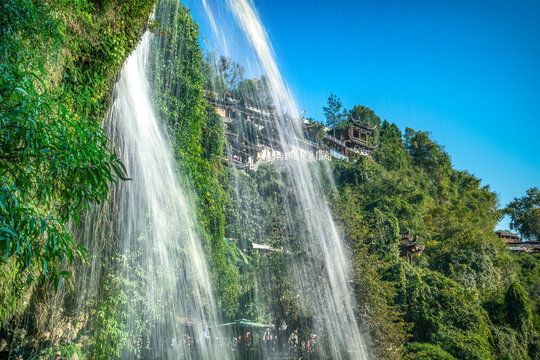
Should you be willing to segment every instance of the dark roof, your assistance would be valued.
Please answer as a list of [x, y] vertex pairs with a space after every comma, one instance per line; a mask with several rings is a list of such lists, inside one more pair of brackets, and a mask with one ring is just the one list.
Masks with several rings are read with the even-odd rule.
[[354, 119], [351, 115], [351, 119], [355, 125], [365, 130], [372, 131], [376, 129], [377, 125], [375, 125], [371, 127], [366, 124], [362, 123], [358, 120]]
[[506, 236], [517, 237], [520, 235], [512, 233], [511, 233], [507, 231], [496, 231], [496, 235], [497, 234], [500, 236]]

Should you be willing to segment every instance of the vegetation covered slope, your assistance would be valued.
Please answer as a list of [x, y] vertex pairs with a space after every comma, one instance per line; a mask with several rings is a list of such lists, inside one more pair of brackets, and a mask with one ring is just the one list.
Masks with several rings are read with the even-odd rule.
[[[0, 312], [0, 338], [11, 339], [21, 335], [18, 322], [33, 295], [39, 294], [43, 303], [46, 294], [62, 286], [71, 275], [67, 270], [69, 265], [83, 261], [85, 251], [72, 237], [68, 229], [70, 223], [77, 220], [81, 209], [92, 203], [104, 201], [107, 196], [109, 184], [124, 176], [123, 166], [107, 147], [107, 140], [100, 126], [108, 106], [112, 85], [125, 58], [136, 45], [145, 27], [154, 2], [150, 0], [125, 1], [55, 0], [50, 1], [6, 0], [0, 3], [0, 141]], [[35, 308], [29, 315], [32, 319], [29, 323], [36, 327], [37, 314]], [[13, 350], [13, 344], [0, 343], [0, 351]], [[23, 333], [37, 331], [25, 328]]]
[[[373, 157], [329, 163], [335, 179], [335, 187], [328, 184], [327, 192], [335, 216], [353, 254], [354, 288], [358, 301], [358, 317], [370, 332], [378, 359], [538, 359], [540, 259], [532, 254], [511, 254], [492, 232], [500, 214], [496, 196], [472, 174], [453, 169], [449, 155], [425, 133], [406, 128], [404, 135], [395, 125], [381, 120], [369, 109], [359, 105], [352, 110], [353, 118], [378, 126], [375, 140], [379, 145]], [[77, 219], [80, 208], [106, 199], [110, 182], [124, 176], [122, 165], [106, 147], [107, 140], [99, 126], [107, 109], [114, 78], [146, 26], [153, 1], [52, 0], [48, 1], [4, 0], [0, 14], [0, 115], [0, 339], [0, 351], [18, 350], [24, 347], [68, 344], [72, 335], [54, 338], [40, 320], [68, 304], [75, 294], [66, 290], [58, 302], [53, 287], [61, 285], [69, 262], [80, 262], [85, 252], [68, 232], [68, 223]], [[276, 249], [294, 237], [283, 216], [283, 196], [293, 196], [287, 179], [273, 166], [264, 166], [249, 174], [222, 166], [224, 137], [221, 119], [203, 100], [203, 89], [215, 80], [210, 64], [203, 61], [198, 42], [198, 27], [182, 6], [176, 19], [179, 30], [167, 53], [153, 60], [174, 76], [152, 80], [161, 86], [163, 95], [154, 101], [174, 143], [174, 154], [196, 196], [199, 219], [223, 315], [231, 319], [243, 317], [265, 321], [286, 321], [290, 330], [300, 329], [300, 339], [308, 338], [313, 314], [305, 312], [283, 267], [287, 254], [277, 251], [267, 255], [247, 255], [238, 249], [249, 241], [266, 243]], [[122, 324], [130, 292], [121, 291], [113, 270], [104, 275], [99, 299], [92, 307], [92, 337], [86, 350], [94, 359], [117, 358], [123, 349], [129, 348], [130, 335]], [[221, 69], [227, 76], [218, 85], [236, 94], [264, 99], [264, 79], [243, 79], [237, 66], [228, 62]], [[427, 248], [411, 265], [399, 257], [398, 246], [400, 232], [410, 230]], [[167, 30], [153, 23], [156, 33], [167, 37]], [[66, 353], [81, 352], [67, 345]], [[80, 324], [72, 324], [76, 332], [81, 330]]]
[[[147, 26], [162, 40], [164, 51], [155, 52], [151, 60], [156, 71], [150, 74], [161, 95], [154, 98], [154, 104], [173, 142], [175, 159], [186, 184], [192, 188], [206, 250], [209, 258], [222, 312], [232, 317], [238, 308], [239, 290], [238, 267], [228, 260], [238, 254], [237, 249], [225, 241], [223, 207], [225, 194], [220, 183], [226, 173], [221, 164], [224, 141], [222, 121], [203, 100], [202, 54], [198, 42], [198, 26], [191, 18], [188, 10], [176, 1], [161, 1], [162, 10], [151, 23], [148, 19], [155, 1], [40, 1], [10, 0], [2, 3], [1, 28], [6, 37], [1, 42], [2, 75], [0, 104], [2, 112], [0, 169], [2, 177], [2, 198], [0, 236], [1, 261], [0, 282], [0, 350], [11, 353], [37, 351], [45, 345], [71, 354], [74, 343], [84, 347], [84, 355], [99, 359], [117, 358], [123, 350], [138, 350], [130, 343], [133, 337], [144, 336], [143, 324], [130, 334], [126, 326], [128, 302], [145, 302], [139, 295], [141, 284], [123, 279], [116, 272], [121, 261], [112, 244], [93, 246], [90, 239], [84, 239], [90, 246], [86, 250], [69, 230], [84, 213], [84, 208], [107, 200], [110, 185], [125, 176], [123, 166], [107, 146], [107, 139], [100, 127], [109, 106], [112, 87], [123, 62], [137, 44]], [[80, 271], [86, 271], [84, 257], [97, 259], [93, 276], [101, 280], [99, 290], [86, 298], [80, 313]], [[106, 236], [99, 241], [104, 244], [115, 240]], [[134, 278], [145, 279], [134, 267]], [[64, 285], [72, 275], [69, 288]]]
[[[381, 302], [393, 307], [396, 314], [412, 327], [409, 341], [414, 343], [405, 348], [407, 358], [430, 359], [446, 358], [434, 346], [459, 359], [537, 359], [539, 355], [538, 328], [534, 328], [533, 319], [539, 315], [533, 304], [539, 301], [536, 288], [527, 277], [537, 273], [540, 262], [537, 256], [522, 254], [512, 254], [494, 233], [494, 228], [501, 215], [496, 196], [473, 175], [453, 168], [448, 155], [441, 146], [430, 139], [428, 133], [407, 128], [404, 134], [394, 124], [384, 121], [380, 128], [380, 143], [373, 159], [363, 158], [349, 162], [335, 162], [333, 167], [338, 191], [333, 196], [335, 214], [355, 251], [354, 262], [359, 276], [355, 280], [360, 298], [361, 313], [371, 321], [373, 338], [382, 356], [392, 358], [387, 350], [395, 343], [393, 335], [385, 329], [393, 325], [385, 312], [375, 311]], [[412, 265], [399, 257], [398, 246], [400, 234], [409, 230], [425, 245], [425, 252], [414, 257]], [[371, 283], [365, 274], [370, 268], [378, 274]], [[384, 293], [378, 284], [392, 284], [393, 291]], [[431, 348], [413, 344], [417, 343], [431, 343]]]
[[[404, 133], [394, 124], [381, 120], [372, 109], [358, 105], [346, 111], [337, 97], [331, 96], [325, 110], [327, 125], [339, 128], [347, 127], [353, 118], [376, 128], [372, 139], [378, 146], [372, 157], [361, 157], [347, 161], [333, 160], [329, 165], [335, 181], [328, 184], [327, 195], [333, 206], [333, 212], [353, 254], [354, 286], [358, 301], [358, 317], [369, 330], [378, 358], [439, 359], [538, 359], [538, 294], [540, 261], [537, 255], [511, 253], [493, 231], [504, 211], [498, 207], [496, 194], [471, 173], [454, 169], [449, 155], [425, 132], [407, 128]], [[264, 165], [255, 172], [229, 171], [228, 201], [225, 206], [225, 234], [242, 248], [251, 242], [264, 243], [276, 249], [284, 248], [284, 242], [294, 243], [295, 233], [286, 225], [283, 199], [294, 196], [285, 176], [271, 165]], [[240, 266], [243, 293], [237, 316], [287, 322], [291, 330], [297, 327], [305, 334], [309, 334], [311, 314], [304, 312], [284, 267], [287, 256], [297, 256], [278, 251], [255, 258], [247, 257], [245, 266]], [[219, 93], [230, 92], [237, 98], [246, 98], [253, 102], [267, 104], [265, 78], [245, 80], [241, 66], [233, 61], [209, 54], [204, 69], [208, 87]], [[402, 233], [409, 232], [425, 247], [424, 253], [414, 257], [412, 264], [400, 257], [398, 246]], [[309, 128], [315, 141], [321, 142], [323, 124], [311, 121]], [[249, 122], [241, 117], [232, 119], [230, 131], [249, 129]], [[515, 202], [514, 211], [535, 200], [533, 188], [528, 197]], [[258, 133], [239, 135], [254, 142]], [[526, 224], [536, 224], [533, 217]], [[295, 219], [294, 210], [288, 219]]]

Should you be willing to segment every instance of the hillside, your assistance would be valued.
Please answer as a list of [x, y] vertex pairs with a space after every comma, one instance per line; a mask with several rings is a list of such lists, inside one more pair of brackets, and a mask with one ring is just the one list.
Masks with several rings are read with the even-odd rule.
[[[540, 255], [511, 252], [493, 231], [503, 212], [496, 195], [471, 172], [455, 170], [449, 154], [424, 131], [401, 129], [361, 104], [346, 112], [334, 95], [326, 106], [326, 124], [311, 120], [294, 127], [290, 114], [280, 114], [271, 81], [265, 77], [249, 79], [236, 61], [200, 50], [202, 35], [187, 8], [173, 0], [147, 1], [55, 0], [49, 1], [5, 0], [0, 17], [0, 179], [0, 359], [51, 357], [59, 350], [66, 357], [82, 359], [273, 358], [281, 356], [315, 359], [332, 358], [510, 360], [540, 359]], [[130, 140], [114, 126], [124, 120], [127, 133], [142, 104], [129, 103], [120, 115], [121, 86], [128, 57], [141, 47], [144, 33], [148, 52], [139, 52], [144, 66], [137, 74], [148, 83], [144, 99], [156, 121], [154, 132], [164, 137], [145, 145], [149, 132], [138, 132]], [[341, 144], [339, 132], [355, 124], [366, 134], [362, 151], [338, 152], [327, 144]], [[171, 170], [141, 178], [154, 163]], [[248, 337], [244, 328], [225, 328], [239, 319], [251, 323]], [[158, 142], [168, 153], [147, 159]], [[239, 334], [252, 342], [241, 351]], [[359, 338], [366, 344], [350, 344]]]

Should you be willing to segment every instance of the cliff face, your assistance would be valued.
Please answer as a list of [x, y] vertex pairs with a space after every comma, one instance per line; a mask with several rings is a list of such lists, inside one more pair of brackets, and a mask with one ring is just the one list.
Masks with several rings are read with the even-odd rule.
[[[162, 41], [163, 53], [153, 48], [151, 61], [157, 70], [148, 76], [162, 94], [153, 104], [172, 142], [176, 165], [185, 176], [183, 180], [193, 191], [203, 244], [214, 274], [214, 284], [219, 294], [221, 311], [232, 314], [238, 301], [239, 283], [236, 266], [226, 261], [229, 247], [225, 247], [223, 206], [224, 194], [220, 181], [225, 175], [221, 165], [224, 137], [221, 120], [203, 100], [202, 54], [198, 42], [198, 26], [191, 18], [188, 10], [174, 0], [159, 1], [154, 20], [148, 21], [156, 0], [121, 1], [59, 0], [47, 1], [11, 0], [0, 17], [0, 27], [7, 36], [1, 43], [1, 60], [8, 70], [2, 71], [2, 98], [6, 98], [7, 89], [25, 91], [18, 97], [9, 98], [9, 106], [27, 114], [34, 113], [34, 128], [16, 134], [19, 138], [53, 139], [54, 149], [43, 141], [32, 142], [35, 152], [23, 153], [18, 163], [0, 158], [0, 165], [19, 171], [1, 178], [3, 190], [20, 205], [16, 224], [29, 225], [24, 222], [28, 215], [44, 228], [32, 232], [19, 225], [7, 244], [5, 262], [0, 264], [0, 356], [11, 357], [19, 353], [49, 355], [60, 349], [64, 355], [81, 354], [80, 349], [91, 358], [108, 359], [119, 355], [122, 349], [140, 350], [141, 344], [132, 345], [133, 336], [148, 330], [141, 328], [126, 330], [127, 306], [132, 302], [148, 300], [139, 296], [143, 281], [129, 283], [118, 273], [123, 259], [119, 256], [114, 231], [113, 183], [126, 175], [100, 126], [109, 108], [112, 89], [124, 61], [136, 46], [145, 29], [150, 29]], [[2, 149], [4, 153], [14, 152], [16, 145], [3, 137]], [[29, 249], [18, 250], [17, 241], [24, 237]], [[0, 221], [3, 226], [13, 214], [0, 212]], [[26, 186], [28, 196], [12, 189], [20, 184]], [[20, 78], [35, 78], [20, 88]], [[90, 212], [97, 212], [97, 222], [89, 222]], [[51, 111], [44, 111], [37, 105], [45, 101]], [[37, 180], [24, 183], [25, 175], [31, 174]], [[40, 193], [36, 183], [44, 184], [45, 194]], [[41, 166], [31, 160], [41, 155]], [[49, 117], [54, 125], [52, 130], [47, 126]], [[7, 124], [20, 124], [13, 117]], [[50, 150], [55, 156], [43, 158]], [[45, 196], [34, 202], [37, 194]]]
[[[113, 84], [125, 58], [131, 53], [147, 26], [155, 0], [113, 0], [109, 1], [71, 0], [34, 1], [28, 0], [7, 0], [2, 2], [0, 18], [0, 63], [2, 122], [1, 149], [0, 170], [3, 208], [0, 214], [1, 227], [10, 231], [2, 234], [2, 253], [6, 255], [0, 262], [0, 357], [37, 349], [43, 344], [57, 344], [69, 342], [87, 322], [89, 314], [74, 312], [72, 308], [77, 279], [75, 265], [82, 262], [84, 255], [68, 228], [77, 221], [81, 207], [105, 199], [109, 183], [117, 172], [110, 166], [117, 163], [106, 149], [106, 140], [99, 128], [107, 110]], [[73, 275], [68, 287], [66, 280]]]

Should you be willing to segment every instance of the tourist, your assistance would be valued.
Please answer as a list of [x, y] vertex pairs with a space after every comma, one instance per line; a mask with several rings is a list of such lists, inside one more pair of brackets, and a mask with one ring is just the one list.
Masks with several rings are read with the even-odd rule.
[[23, 360], [23, 359], [22, 355], [18, 355], [18, 356], [17, 360]]
[[293, 352], [296, 348], [296, 337], [293, 335], [295, 334], [291, 335], [291, 345]]
[[273, 335], [270, 334], [267, 342], [267, 346], [268, 352], [271, 352], [272, 351]]
[[59, 351], [55, 353], [55, 357], [54, 360], [60, 360], [61, 358], [61, 352]]

